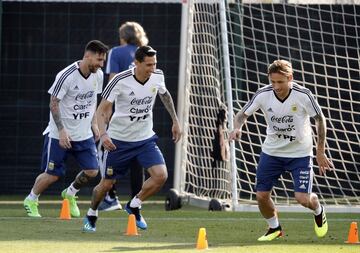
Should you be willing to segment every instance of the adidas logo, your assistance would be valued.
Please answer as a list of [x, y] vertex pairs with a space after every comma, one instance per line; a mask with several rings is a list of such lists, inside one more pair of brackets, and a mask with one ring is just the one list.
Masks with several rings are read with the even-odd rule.
[[74, 88], [74, 90], [79, 90], [78, 86], [76, 85]]
[[271, 107], [266, 110], [269, 112], [273, 112], [272, 108]]
[[306, 189], [306, 186], [303, 184], [298, 188], [302, 189]]
[[133, 91], [128, 95], [131, 96], [135, 96], [135, 93]]

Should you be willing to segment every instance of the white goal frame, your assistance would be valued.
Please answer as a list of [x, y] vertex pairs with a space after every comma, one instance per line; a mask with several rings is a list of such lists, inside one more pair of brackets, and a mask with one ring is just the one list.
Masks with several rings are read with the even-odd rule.
[[[209, 202], [214, 198], [204, 195], [200, 196], [196, 194], [185, 191], [186, 177], [186, 163], [188, 159], [187, 147], [188, 147], [189, 109], [189, 92], [191, 84], [191, 68], [192, 46], [193, 40], [192, 36], [193, 32], [193, 19], [194, 11], [191, 7], [194, 2], [218, 3], [220, 12], [221, 32], [220, 36], [222, 43], [222, 54], [223, 74], [224, 79], [222, 83], [225, 95], [224, 99], [228, 109], [228, 128], [233, 130], [233, 107], [232, 88], [230, 68], [228, 40], [228, 34], [226, 20], [226, 1], [218, 0], [188, 0], [183, 1], [182, 10], [181, 40], [180, 51], [179, 77], [178, 94], [178, 105], [177, 109], [184, 134], [180, 142], [176, 144], [174, 174], [174, 188], [178, 193], [183, 203], [189, 203], [189, 204], [205, 208], [209, 208]], [[230, 144], [230, 161], [227, 162], [231, 170], [231, 198], [218, 199], [223, 205], [225, 210], [240, 211], [259, 211], [254, 199], [247, 201], [239, 200], [238, 195], [238, 185], [237, 181], [238, 171], [236, 160], [236, 149], [234, 143]], [[350, 205], [338, 204], [327, 204], [326, 208], [328, 212], [339, 212], [360, 213], [360, 204]], [[289, 202], [276, 204], [279, 211], [294, 212], [303, 212], [308, 210], [295, 203]], [[355, 4], [357, 1], [346, 1], [346, 3]], [[299, 2], [294, 0], [294, 4]], [[360, 203], [359, 199], [356, 203]]]

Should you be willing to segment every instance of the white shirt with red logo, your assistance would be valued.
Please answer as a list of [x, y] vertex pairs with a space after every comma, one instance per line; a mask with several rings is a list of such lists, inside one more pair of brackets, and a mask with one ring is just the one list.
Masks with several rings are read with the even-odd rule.
[[[79, 62], [75, 62], [58, 73], [53, 84], [48, 91], [49, 94], [60, 99], [59, 106], [62, 121], [64, 126], [72, 141], [80, 141], [88, 139], [93, 136], [91, 128], [91, 122], [95, 113], [97, 104], [97, 94], [100, 94], [102, 90], [103, 80], [103, 73], [101, 69], [98, 69], [96, 73], [91, 73], [87, 78], [82, 75], [79, 68]], [[50, 111], [50, 120], [48, 125], [43, 134], [49, 133], [49, 137], [59, 139], [58, 129]]]
[[272, 85], [268, 85], [258, 90], [250, 101], [244, 107], [244, 113], [249, 116], [259, 109], [261, 109], [267, 122], [266, 138], [262, 146], [262, 151], [269, 155], [281, 157], [300, 157], [311, 156], [313, 144], [310, 117], [317, 115], [321, 115], [321, 109], [310, 90], [292, 82], [289, 96], [281, 101], [275, 94], [272, 88]]
[[164, 94], [167, 90], [165, 84], [163, 72], [158, 69], [153, 72], [148, 80], [142, 83], [137, 80], [134, 73], [135, 67], [116, 74], [105, 88], [102, 94], [102, 97], [110, 102], [115, 103], [115, 108], [114, 113], [109, 124], [108, 131], [109, 136], [117, 140], [130, 142], [146, 140], [155, 134], [153, 130], [153, 108], [157, 94]]

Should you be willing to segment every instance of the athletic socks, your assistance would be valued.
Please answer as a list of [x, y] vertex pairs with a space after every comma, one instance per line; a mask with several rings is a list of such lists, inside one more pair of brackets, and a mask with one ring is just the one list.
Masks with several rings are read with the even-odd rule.
[[130, 205], [130, 207], [135, 208], [140, 208], [142, 203], [142, 201], [136, 196], [131, 200]]
[[79, 190], [79, 189], [74, 188], [73, 183], [67, 188], [67, 190], [66, 194], [71, 196], [75, 196], [76, 194]]
[[280, 224], [279, 223], [277, 216], [274, 216], [274, 217], [267, 219], [266, 220], [267, 224], [268, 222], [269, 227], [274, 229], [279, 227]]
[[39, 193], [38, 195], [33, 192], [33, 188], [30, 193], [26, 198], [33, 201], [37, 201], [39, 196], [41, 195]]
[[90, 208], [89, 207], [87, 214], [87, 216], [96, 216], [97, 218], [98, 214], [98, 210], [94, 210]]
[[313, 212], [315, 216], [317, 216], [321, 214], [322, 210], [322, 207], [319, 203], [319, 205]]

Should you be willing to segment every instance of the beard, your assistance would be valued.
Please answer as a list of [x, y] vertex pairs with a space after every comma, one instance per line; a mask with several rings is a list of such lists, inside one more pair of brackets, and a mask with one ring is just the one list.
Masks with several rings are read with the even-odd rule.
[[90, 67], [89, 65], [89, 69], [91, 73], [96, 73], [98, 69], [98, 67], [93, 66], [92, 64]]

